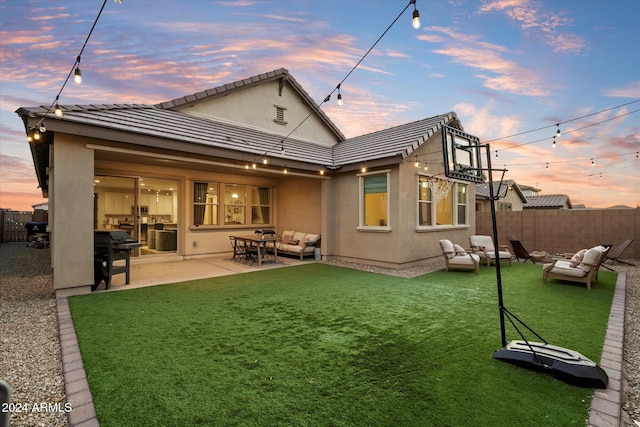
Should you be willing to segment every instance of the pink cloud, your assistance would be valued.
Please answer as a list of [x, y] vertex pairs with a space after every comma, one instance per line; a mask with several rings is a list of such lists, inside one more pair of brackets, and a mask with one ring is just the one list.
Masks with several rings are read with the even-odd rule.
[[[433, 52], [452, 58], [453, 61], [480, 71], [476, 76], [484, 81], [483, 85], [489, 89], [526, 96], [546, 96], [550, 93], [541, 80], [537, 72], [519, 65], [515, 62], [504, 58], [503, 55], [508, 54], [508, 49], [503, 46], [489, 43], [479, 40], [477, 36], [460, 33], [444, 27], [430, 27], [425, 30], [440, 34], [435, 40], [444, 40], [446, 47], [442, 49], [437, 49]], [[430, 42], [435, 39], [427, 35], [420, 35], [418, 39]]]
[[495, 11], [502, 11], [511, 19], [519, 23], [522, 29], [536, 37], [542, 39], [544, 43], [552, 47], [554, 52], [567, 54], [572, 53], [578, 54], [584, 50], [587, 46], [586, 40], [582, 37], [572, 33], [561, 31], [573, 25], [573, 20], [564, 16], [560, 11], [546, 11], [542, 9], [540, 4], [531, 0], [496, 0], [485, 3], [479, 10], [479, 13], [489, 13]]

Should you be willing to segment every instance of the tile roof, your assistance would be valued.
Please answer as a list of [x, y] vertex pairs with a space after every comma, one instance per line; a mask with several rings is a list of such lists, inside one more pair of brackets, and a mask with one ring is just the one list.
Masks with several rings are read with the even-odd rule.
[[309, 94], [285, 68], [281, 68], [276, 70], [254, 76], [229, 83], [190, 95], [177, 98], [169, 101], [156, 104], [157, 107], [171, 110], [180, 107], [188, 106], [208, 98], [226, 96], [233, 92], [251, 87], [267, 82], [281, 79], [290, 83], [293, 88], [312, 109], [327, 126], [335, 133], [339, 140], [344, 140], [345, 137], [335, 124], [331, 120], [319, 107]]
[[523, 206], [524, 209], [541, 208], [562, 208], [566, 206], [572, 209], [572, 205], [570, 201], [569, 196], [564, 194], [554, 194], [552, 195], [544, 195], [529, 197], [527, 198], [527, 202]]
[[397, 156], [403, 158], [407, 157], [428, 139], [444, 126], [455, 122], [459, 124], [457, 116], [454, 112], [444, 114], [393, 127], [356, 137], [337, 143], [333, 148], [334, 160], [337, 166], [352, 163]]

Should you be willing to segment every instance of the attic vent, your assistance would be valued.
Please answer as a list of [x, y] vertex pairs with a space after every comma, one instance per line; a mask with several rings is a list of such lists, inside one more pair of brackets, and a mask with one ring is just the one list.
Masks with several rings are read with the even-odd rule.
[[285, 120], [285, 112], [286, 108], [276, 105], [273, 106], [276, 108], [276, 116], [274, 120], [274, 122], [282, 125], [286, 125], [287, 123]]

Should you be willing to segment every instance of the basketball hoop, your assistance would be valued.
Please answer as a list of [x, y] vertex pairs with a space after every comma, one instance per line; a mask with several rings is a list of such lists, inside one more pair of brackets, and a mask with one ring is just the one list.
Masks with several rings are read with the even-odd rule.
[[440, 179], [434, 177], [430, 177], [427, 182], [432, 194], [433, 200], [436, 204], [442, 200], [446, 198], [451, 190], [454, 181], [450, 180], [446, 180]]

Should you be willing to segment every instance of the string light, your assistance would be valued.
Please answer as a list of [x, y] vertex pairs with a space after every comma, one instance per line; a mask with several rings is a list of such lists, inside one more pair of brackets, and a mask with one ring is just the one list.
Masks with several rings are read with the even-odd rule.
[[416, 7], [416, 0], [411, 0], [409, 3], [414, 5], [414, 10], [412, 16], [412, 25], [414, 29], [419, 29], [421, 25], [420, 22], [420, 17], [419, 12]]
[[561, 132], [559, 127], [559, 123], [555, 125], [557, 126], [557, 128], [556, 137], [559, 138], [561, 137]]
[[498, 151], [497, 149], [495, 152], [495, 158], [498, 159], [499, 158]]
[[556, 136], [554, 136], [552, 144], [552, 148], [556, 148]]
[[283, 169], [283, 173], [286, 174], [288, 174], [288, 170], [286, 166], [286, 164]]
[[363, 165], [361, 168], [361, 172], [364, 173], [366, 173], [367, 170], [366, 165]]
[[548, 172], [549, 168], [549, 164], [547, 161], [546, 165], [546, 169]]
[[81, 84], [82, 80], [82, 75], [79, 66], [81, 58], [80, 54], [77, 58], [76, 63], [77, 64], [75, 68], [74, 75], [74, 80], [76, 84]]
[[341, 84], [338, 84], [337, 87], [338, 92], [337, 99], [337, 104], [338, 106], [342, 106], [343, 104], [342, 96], [340, 90], [340, 88]]
[[319, 175], [324, 175], [325, 171], [324, 173], [324, 169], [320, 169], [319, 173], [321, 174]]
[[58, 105], [59, 96], [56, 96], [55, 106], [54, 113], [57, 117], [61, 117], [63, 116], [63, 112], [59, 104]]
[[419, 163], [418, 158], [419, 157], [415, 156], [415, 160], [414, 165], [416, 168], [420, 167], [420, 161]]
[[591, 160], [591, 167], [595, 167], [595, 164], [593, 158]]

